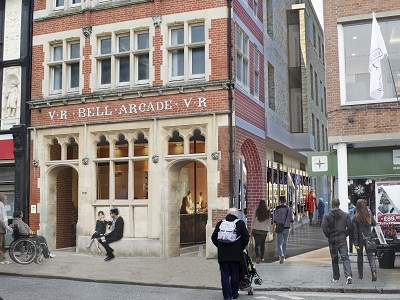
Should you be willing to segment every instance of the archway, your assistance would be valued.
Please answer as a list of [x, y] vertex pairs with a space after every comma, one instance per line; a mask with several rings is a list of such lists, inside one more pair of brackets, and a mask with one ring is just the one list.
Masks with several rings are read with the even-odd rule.
[[[78, 173], [73, 167], [67, 166], [57, 166], [52, 169], [48, 173], [47, 212], [47, 232], [51, 237], [49, 242], [52, 248], [60, 249], [61, 248], [76, 247], [76, 227], [78, 220]], [[41, 228], [46, 218], [41, 218]]]
[[[169, 201], [168, 205], [169, 209], [169, 225], [170, 229], [168, 233], [170, 243], [169, 246], [171, 252], [169, 256], [179, 256], [180, 244], [189, 244], [204, 243], [206, 240], [206, 227], [207, 219], [208, 197], [207, 169], [203, 162], [195, 160], [182, 160], [174, 163], [169, 170]], [[187, 197], [190, 190], [193, 206], [185, 213], [180, 213], [183, 197]]]

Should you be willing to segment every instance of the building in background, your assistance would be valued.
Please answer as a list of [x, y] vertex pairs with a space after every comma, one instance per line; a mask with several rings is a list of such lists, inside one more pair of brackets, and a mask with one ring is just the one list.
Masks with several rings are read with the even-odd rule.
[[29, 149], [27, 128], [29, 124], [29, 110], [27, 104], [30, 98], [31, 34], [31, 29], [33, 1], [8, 0], [0, 2], [0, 109], [0, 193], [6, 194], [8, 198], [8, 203], [6, 207], [8, 218], [12, 219], [14, 209], [24, 210], [25, 220], [28, 216], [29, 166]]
[[[216, 250], [209, 238], [217, 221], [224, 217], [229, 206], [237, 206], [250, 217], [260, 198], [271, 196], [271, 205], [275, 205], [271, 192], [277, 191], [288, 196], [293, 185], [293, 206], [311, 183], [305, 169], [306, 159], [305, 152], [326, 147], [323, 48], [323, 35], [310, 3], [293, 5], [289, 1], [281, 6], [272, 1], [160, 1], [84, 1], [66, 0], [36, 3], [34, 14], [32, 60], [31, 138], [32, 150], [30, 160], [36, 163], [31, 173], [30, 204], [37, 206], [37, 211], [31, 213], [31, 226], [46, 236], [51, 248], [77, 247], [77, 251], [87, 251], [85, 246], [90, 238], [98, 211], [118, 207], [125, 221], [124, 239], [116, 245], [116, 251], [124, 255], [178, 256], [181, 244], [206, 243], [207, 256], [215, 255]], [[281, 179], [268, 179], [268, 169], [277, 171]]]
[[[393, 191], [385, 186], [398, 186], [400, 181], [399, 142], [400, 134], [399, 105], [400, 79], [400, 13], [400, 1], [396, 0], [391, 2], [371, 1], [357, 8], [345, 1], [324, 0], [325, 35], [331, 37], [326, 42], [326, 68], [328, 104], [328, 141], [330, 146], [334, 148], [337, 166], [335, 186], [335, 193], [342, 201], [343, 209], [347, 209], [347, 197], [354, 203], [360, 198], [365, 199], [380, 221], [388, 214], [393, 214], [387, 219], [400, 223], [400, 216], [395, 204], [399, 199], [393, 199]], [[371, 81], [369, 72], [372, 19], [372, 12], [375, 12], [387, 51], [389, 60], [385, 55], [381, 61], [383, 98], [375, 99], [370, 96], [370, 85]]]

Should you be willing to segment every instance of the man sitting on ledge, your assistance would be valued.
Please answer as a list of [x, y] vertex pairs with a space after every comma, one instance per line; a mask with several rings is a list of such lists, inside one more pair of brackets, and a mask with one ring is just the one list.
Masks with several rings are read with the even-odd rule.
[[108, 223], [111, 225], [111, 232], [107, 233], [99, 238], [99, 243], [103, 246], [106, 251], [106, 256], [104, 260], [108, 261], [112, 259], [116, 257], [113, 254], [114, 249], [112, 249], [109, 245], [109, 244], [119, 240], [123, 237], [124, 224], [124, 220], [120, 215], [119, 217], [119, 212], [118, 208], [112, 208], [110, 211], [111, 218], [114, 219]]

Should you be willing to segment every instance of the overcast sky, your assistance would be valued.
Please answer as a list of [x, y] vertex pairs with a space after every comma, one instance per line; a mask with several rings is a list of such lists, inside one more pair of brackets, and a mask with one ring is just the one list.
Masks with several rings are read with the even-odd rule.
[[323, 0], [311, 0], [312, 3], [319, 19], [320, 23], [322, 27], [323, 28], [324, 28], [323, 19]]

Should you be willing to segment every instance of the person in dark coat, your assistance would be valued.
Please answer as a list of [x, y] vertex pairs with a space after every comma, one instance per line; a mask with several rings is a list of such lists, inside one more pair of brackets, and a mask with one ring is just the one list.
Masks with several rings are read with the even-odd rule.
[[319, 198], [318, 207], [317, 205], [318, 209], [318, 220], [317, 224], [321, 225], [322, 223], [323, 218], [325, 211], [325, 205], [323, 201], [323, 198]]
[[[359, 279], [363, 279], [363, 255], [364, 237], [371, 237], [372, 233], [371, 232], [372, 227], [377, 224], [371, 213], [368, 210], [365, 200], [359, 199], [356, 205], [357, 209], [352, 223], [353, 227], [354, 244], [357, 250], [357, 263], [358, 269]], [[377, 270], [374, 255], [374, 250], [370, 249], [366, 249], [367, 256], [370, 266], [372, 277], [372, 281], [377, 281]]]
[[111, 260], [115, 257], [113, 254], [114, 249], [112, 249], [109, 245], [109, 244], [119, 240], [123, 237], [124, 224], [124, 220], [120, 215], [119, 217], [119, 212], [118, 208], [112, 208], [110, 211], [111, 218], [113, 219], [112, 221], [108, 223], [111, 227], [111, 231], [109, 233], [102, 235], [99, 239], [99, 243], [103, 246], [106, 251], [107, 256], [106, 256], [104, 260], [107, 261]]
[[99, 253], [101, 253], [101, 250], [99, 246], [98, 238], [105, 234], [106, 230], [107, 221], [104, 219], [104, 215], [105, 216], [103, 211], [99, 211], [98, 214], [98, 219], [96, 222], [95, 232], [92, 234], [91, 239], [87, 246], [85, 247], [90, 248], [91, 245], [93, 241]]
[[[243, 251], [246, 247], [249, 241], [249, 233], [244, 222], [239, 219], [236, 223], [237, 240], [232, 243], [225, 243], [218, 241], [218, 236], [219, 228], [222, 222], [221, 220], [217, 223], [211, 238], [213, 243], [218, 249], [218, 262], [220, 266], [221, 277], [221, 281], [223, 296], [225, 300], [237, 299], [239, 295], [239, 276], [241, 263], [244, 256]], [[230, 208], [225, 219], [227, 221], [232, 222], [238, 219], [238, 210], [235, 208]]]
[[350, 226], [350, 219], [348, 214], [339, 208], [340, 204], [339, 199], [335, 198], [332, 201], [332, 209], [329, 214], [325, 215], [322, 222], [322, 227], [324, 235], [328, 238], [330, 254], [331, 256], [333, 272], [333, 282], [338, 282], [340, 277], [339, 266], [339, 252], [341, 257], [343, 264], [344, 273], [346, 278], [346, 284], [352, 284], [352, 274], [350, 262], [348, 252], [347, 241], [347, 237], [349, 234], [351, 229]]

